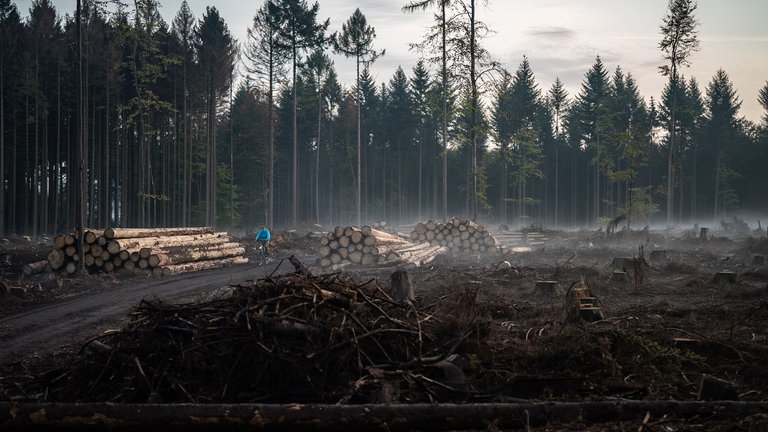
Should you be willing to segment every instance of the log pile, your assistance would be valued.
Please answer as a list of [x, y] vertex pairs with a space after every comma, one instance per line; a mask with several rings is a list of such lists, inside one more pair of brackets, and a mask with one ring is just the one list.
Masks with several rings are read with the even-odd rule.
[[211, 227], [183, 227], [179, 228], [111, 228], [103, 230], [88, 229], [83, 232], [83, 245], [82, 255], [79, 250], [79, 243], [76, 234], [66, 234], [58, 235], [54, 238], [53, 247], [44, 261], [28, 264], [24, 269], [25, 274], [29, 275], [42, 272], [56, 274], [74, 274], [79, 268], [79, 260], [83, 258], [85, 267], [89, 273], [105, 272], [110, 273], [122, 270], [158, 275], [166, 275], [203, 270], [248, 262], [243, 245], [234, 241], [224, 232], [215, 233]]
[[339, 226], [320, 239], [320, 246], [318, 250], [320, 256], [318, 263], [324, 267], [339, 265], [346, 262], [355, 264], [368, 265], [378, 265], [389, 264], [400, 265], [405, 264], [420, 265], [428, 263], [438, 255], [447, 251], [445, 247], [439, 245], [421, 244], [416, 244], [400, 237], [365, 225], [361, 227], [343, 227]]
[[446, 223], [442, 223], [431, 220], [425, 223], [418, 223], [410, 234], [412, 241], [420, 243], [427, 243], [433, 246], [443, 246], [454, 253], [488, 253], [498, 247], [498, 242], [483, 226], [469, 220], [462, 220], [458, 218], [454, 218]]
[[390, 231], [392, 227], [391, 226], [387, 220], [383, 219], [380, 220], [373, 223], [372, 227], [381, 231]]

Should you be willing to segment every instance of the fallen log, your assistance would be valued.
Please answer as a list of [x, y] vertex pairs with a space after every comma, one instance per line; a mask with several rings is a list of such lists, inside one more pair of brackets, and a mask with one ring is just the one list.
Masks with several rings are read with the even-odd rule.
[[561, 423], [574, 423], [580, 425], [596, 425], [609, 422], [634, 422], [626, 425], [628, 429], [643, 425], [648, 419], [683, 420], [691, 418], [712, 418], [730, 420], [732, 424], [739, 424], [742, 419], [768, 411], [768, 401], [652, 401], [612, 400], [588, 402], [563, 402], [436, 404], [377, 404], [355, 405], [328, 404], [142, 404], [88, 403], [28, 403], [0, 402], [0, 425], [11, 429], [35, 431], [40, 430], [64, 429], [84, 431], [103, 430], [107, 424], [112, 431], [128, 431], [141, 429], [171, 431], [194, 430], [219, 431], [250, 431], [254, 429], [276, 431], [306, 431], [323, 430], [330, 431], [485, 430], [490, 423], [499, 429], [523, 429]]
[[46, 260], [42, 260], [24, 265], [23, 270], [24, 275], [29, 276], [35, 274], [46, 272], [46, 268], [51, 269], [50, 263]]
[[162, 267], [163, 274], [168, 274], [170, 275], [189, 272], [205, 270], [222, 267], [235, 264], [244, 264], [249, 262], [247, 257], [238, 256], [236, 257], [231, 257], [219, 259], [199, 261], [181, 264], [170, 265]]
[[109, 228], [104, 230], [104, 237], [109, 240], [114, 239], [138, 238], [145, 237], [170, 236], [209, 234], [215, 233], [212, 227], [175, 227], [173, 228]]
[[157, 252], [153, 251], [147, 258], [150, 267], [165, 266], [177, 264], [181, 264], [195, 261], [215, 259], [237, 256], [241, 256], [245, 254], [245, 247], [231, 247], [233, 248], [211, 249], [197, 249], [177, 250], [173, 252]]
[[64, 266], [66, 256], [62, 250], [58, 248], [54, 248], [47, 254], [47, 260], [50, 265], [52, 269], [57, 270]]
[[179, 235], [175, 236], [155, 236], [135, 238], [119, 239], [113, 239], [108, 242], [107, 249], [113, 254], [117, 254], [121, 250], [126, 250], [131, 251], [140, 249], [143, 247], [170, 247], [175, 246], [184, 247], [204, 245], [210, 245], [231, 242], [227, 233], [211, 233], [209, 234]]

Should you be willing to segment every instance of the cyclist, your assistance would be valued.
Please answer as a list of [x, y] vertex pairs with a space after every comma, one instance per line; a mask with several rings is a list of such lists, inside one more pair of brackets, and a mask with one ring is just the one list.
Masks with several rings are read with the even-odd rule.
[[269, 257], [269, 242], [271, 238], [270, 232], [265, 226], [261, 226], [260, 231], [256, 235], [255, 239], [264, 249], [265, 257]]

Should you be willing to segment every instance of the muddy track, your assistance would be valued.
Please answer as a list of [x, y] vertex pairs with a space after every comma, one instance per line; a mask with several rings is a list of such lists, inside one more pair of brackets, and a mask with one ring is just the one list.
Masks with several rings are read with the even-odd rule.
[[246, 264], [200, 272], [187, 273], [166, 277], [135, 277], [119, 281], [107, 281], [101, 280], [81, 286], [78, 292], [43, 304], [28, 307], [0, 317], [0, 338], [2, 345], [0, 352], [0, 364], [7, 364], [19, 361], [31, 356], [46, 354], [67, 347], [75, 346], [110, 329], [118, 329], [126, 318], [132, 307], [145, 298], [156, 296], [175, 302], [189, 300], [212, 293], [221, 288], [241, 281], [262, 278], [271, 274], [282, 274], [294, 271], [293, 266], [287, 260], [259, 266]]

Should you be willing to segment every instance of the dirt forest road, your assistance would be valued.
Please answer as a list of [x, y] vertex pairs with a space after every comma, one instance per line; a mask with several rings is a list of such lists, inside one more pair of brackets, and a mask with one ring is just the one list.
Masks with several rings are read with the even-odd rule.
[[0, 317], [0, 364], [4, 365], [22, 360], [31, 356], [48, 354], [67, 347], [78, 346], [83, 342], [111, 330], [119, 329], [133, 306], [139, 303], [142, 299], [157, 296], [172, 302], [181, 302], [212, 294], [218, 289], [247, 280], [259, 279], [272, 274], [283, 274], [293, 272], [294, 268], [288, 260], [275, 261], [260, 267], [252, 263], [210, 270], [163, 277], [136, 277], [112, 281], [74, 281], [74, 289], [67, 295], [39, 305], [31, 305], [20, 310]]

